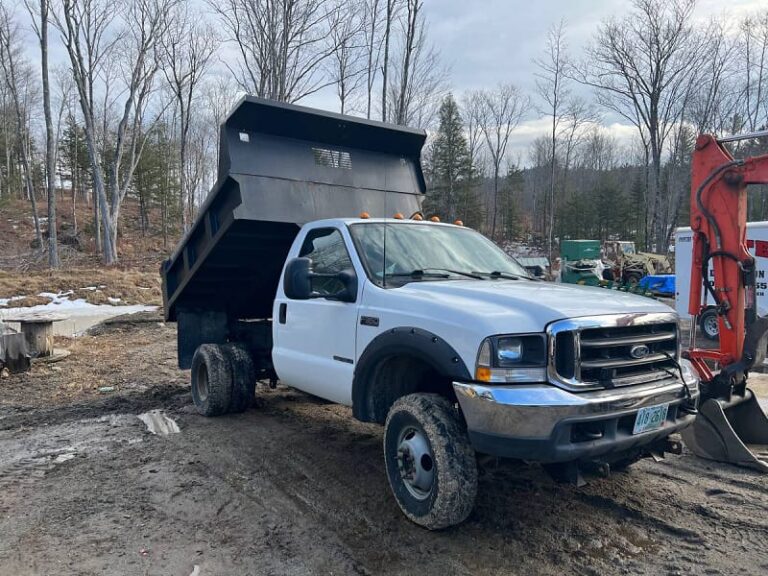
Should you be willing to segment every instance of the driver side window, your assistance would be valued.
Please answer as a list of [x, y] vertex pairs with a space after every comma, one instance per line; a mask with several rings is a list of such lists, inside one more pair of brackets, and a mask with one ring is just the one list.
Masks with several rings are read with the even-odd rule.
[[[304, 241], [299, 256], [311, 258], [313, 264], [312, 271], [317, 274], [337, 274], [345, 270], [354, 269], [340, 231], [334, 228], [323, 228], [310, 231]], [[344, 284], [336, 278], [312, 278], [311, 285], [313, 291], [325, 296], [334, 296], [344, 290]]]

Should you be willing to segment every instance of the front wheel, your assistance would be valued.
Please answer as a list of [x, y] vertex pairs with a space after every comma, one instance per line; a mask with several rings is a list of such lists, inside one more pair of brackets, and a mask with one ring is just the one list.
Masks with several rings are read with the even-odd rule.
[[403, 513], [415, 523], [431, 530], [440, 529], [460, 523], [468, 517], [474, 507], [478, 481], [476, 458], [463, 423], [451, 402], [438, 394], [411, 394], [397, 400], [390, 410], [386, 420], [384, 438], [385, 463], [391, 489]]

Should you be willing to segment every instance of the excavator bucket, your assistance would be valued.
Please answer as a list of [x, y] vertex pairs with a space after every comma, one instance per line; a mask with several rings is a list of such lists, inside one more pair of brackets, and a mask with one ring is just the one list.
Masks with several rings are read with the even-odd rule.
[[699, 413], [693, 425], [681, 432], [684, 442], [697, 456], [716, 461], [730, 463], [768, 473], [768, 419], [752, 390], [746, 389], [744, 395], [734, 395], [729, 401], [711, 398], [703, 401], [699, 408]]

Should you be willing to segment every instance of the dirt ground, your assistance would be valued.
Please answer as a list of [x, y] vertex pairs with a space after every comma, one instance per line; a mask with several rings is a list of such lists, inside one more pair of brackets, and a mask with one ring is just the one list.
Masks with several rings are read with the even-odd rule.
[[[144, 322], [114, 323], [99, 328], [96, 335], [56, 343], [74, 352], [60, 363], [34, 366], [32, 373], [0, 378], [0, 575], [192, 575], [415, 574], [764, 574], [768, 573], [768, 478], [749, 471], [700, 460], [688, 453], [657, 463], [642, 461], [625, 473], [594, 481], [582, 488], [556, 484], [539, 468], [509, 461], [486, 467], [482, 475], [476, 510], [464, 525], [431, 534], [403, 518], [388, 490], [381, 451], [381, 428], [354, 422], [349, 411], [284, 388], [259, 387], [255, 405], [244, 414], [208, 419], [195, 415], [185, 373], [175, 368], [175, 329], [147, 316]], [[181, 433], [153, 436], [137, 415], [157, 409], [176, 421]]]

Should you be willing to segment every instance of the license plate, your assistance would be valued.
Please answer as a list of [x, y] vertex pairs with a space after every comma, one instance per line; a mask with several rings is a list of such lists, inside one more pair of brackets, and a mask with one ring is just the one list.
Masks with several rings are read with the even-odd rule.
[[637, 434], [660, 428], [666, 419], [668, 411], [669, 404], [662, 404], [664, 405], [653, 406], [642, 408], [638, 411], [634, 425], [633, 434]]

